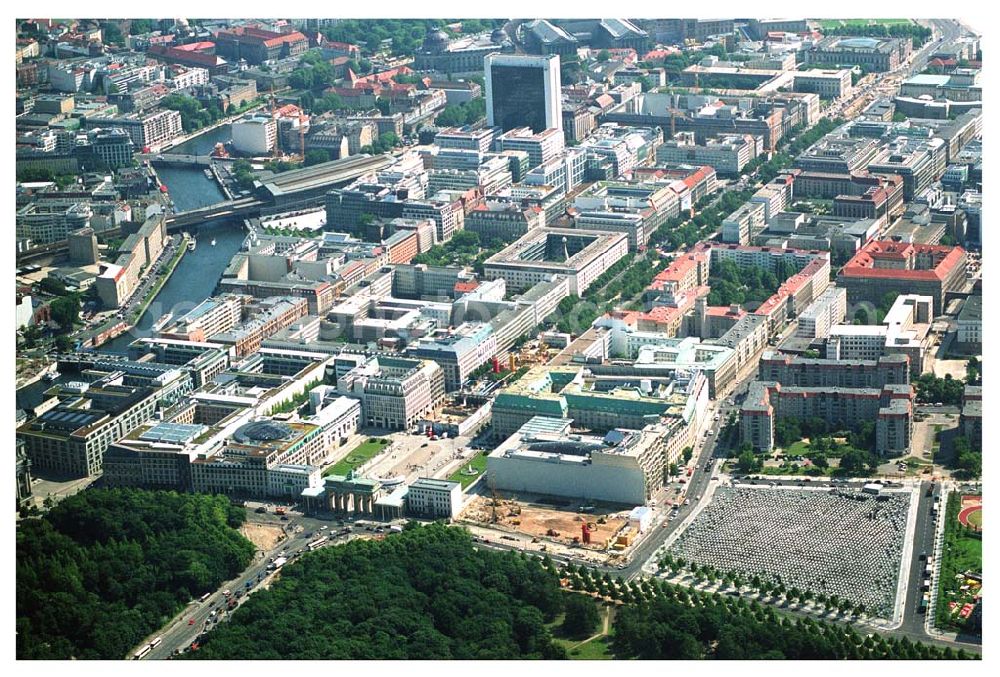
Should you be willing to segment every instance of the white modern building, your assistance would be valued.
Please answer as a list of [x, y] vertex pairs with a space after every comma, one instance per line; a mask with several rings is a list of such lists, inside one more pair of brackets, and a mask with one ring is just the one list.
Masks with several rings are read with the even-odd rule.
[[408, 359], [386, 356], [377, 356], [369, 359], [337, 379], [338, 391], [361, 401], [365, 426], [397, 430], [409, 430], [422, 418], [430, 414], [445, 395], [445, 378], [441, 367], [433, 361]]
[[764, 147], [762, 137], [745, 134], [725, 134], [706, 139], [704, 144], [696, 144], [694, 132], [678, 132], [674, 137], [661, 144], [656, 151], [656, 161], [662, 163], [690, 163], [696, 165], [710, 165], [720, 176], [738, 176], [745, 166], [754, 160]]
[[982, 295], [976, 295], [968, 298], [963, 305], [957, 319], [957, 332], [956, 341], [963, 349], [982, 350]]
[[580, 296], [603, 273], [628, 253], [629, 238], [626, 232], [609, 232], [575, 229], [561, 229], [545, 227], [534, 229], [486, 261], [484, 278], [491, 279], [505, 278], [509, 290], [516, 292], [524, 291], [538, 283], [550, 280], [552, 275], [562, 275], [568, 278], [571, 293]]
[[[630, 505], [642, 505], [662, 486], [665, 466], [665, 443], [653, 426], [649, 431], [627, 430], [611, 430], [603, 438], [599, 436], [569, 434], [568, 422], [536, 416], [498, 446], [488, 457], [488, 475], [501, 491], [549, 495]], [[545, 423], [565, 423], [561, 430], [547, 431]]]
[[748, 201], [722, 221], [722, 241], [726, 243], [732, 243], [744, 245], [749, 244], [766, 226], [766, 208], [762, 202], [752, 202]]
[[499, 152], [520, 150], [528, 153], [529, 169], [546, 164], [559, 158], [565, 149], [565, 139], [561, 131], [551, 128], [536, 132], [528, 126], [511, 128], [497, 138], [497, 148]]
[[255, 116], [235, 122], [232, 126], [232, 136], [233, 146], [238, 152], [257, 156], [269, 154], [275, 147], [277, 139], [277, 122], [272, 118], [264, 116]]
[[832, 326], [840, 324], [845, 321], [847, 304], [846, 297], [846, 288], [830, 286], [799, 316], [798, 326], [796, 330], [796, 336], [802, 338], [824, 338], [828, 336]]
[[460, 513], [462, 506], [462, 489], [461, 482], [428, 478], [419, 478], [409, 486], [406, 496], [407, 509], [411, 514], [428, 517], [441, 517], [453, 519]]
[[446, 389], [450, 392], [459, 389], [471, 373], [494, 357], [497, 352], [497, 340], [490, 323], [475, 323], [467, 322], [450, 331], [443, 331], [431, 336], [425, 337], [408, 347], [407, 352], [410, 356], [436, 362], [444, 372]]
[[33, 312], [32, 297], [28, 294], [18, 299], [15, 312], [15, 326], [17, 330], [27, 326], [32, 323], [33, 317]]
[[794, 73], [794, 79], [793, 90], [797, 92], [814, 93], [825, 99], [837, 99], [850, 93], [852, 89], [851, 69], [812, 69]]
[[841, 325], [831, 328], [826, 347], [826, 358], [841, 360], [876, 360], [883, 355], [902, 354], [909, 356], [911, 376], [916, 377], [922, 374], [933, 320], [933, 296], [899, 295], [881, 323], [877, 325]]

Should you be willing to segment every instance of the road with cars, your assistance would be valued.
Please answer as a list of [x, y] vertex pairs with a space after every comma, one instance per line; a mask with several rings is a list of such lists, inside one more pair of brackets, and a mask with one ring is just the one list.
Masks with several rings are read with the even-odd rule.
[[[291, 561], [306, 549], [307, 544], [333, 531], [330, 543], [341, 543], [357, 536], [357, 532], [343, 533], [343, 522], [334, 522], [331, 529], [332, 516], [326, 518], [295, 515], [285, 522], [287, 537], [268, 552], [258, 553], [253, 564], [239, 576], [214, 593], [204, 602], [194, 602], [169, 626], [158, 633], [163, 641], [146, 656], [150, 659], [163, 659], [189, 648], [199, 635], [227, 616], [226, 592], [248, 591], [236, 601], [241, 604], [270, 574], [267, 566], [283, 552]], [[685, 478], [684, 501], [668, 514], [664, 509], [662, 519], [631, 553], [628, 563], [617, 567], [594, 565], [571, 555], [550, 555], [559, 563], [585, 564], [599, 571], [615, 571], [627, 581], [639, 576], [644, 565], [690, 514], [711, 482], [716, 480], [716, 461], [727, 456], [718, 446], [718, 434], [731, 412], [739, 408], [735, 399], [726, 399], [716, 403], [707, 435], [699, 438], [691, 476]], [[919, 610], [925, 566], [924, 555], [933, 551], [934, 519], [929, 510], [938, 496], [927, 492], [928, 483], [923, 483], [920, 489], [911, 561], [909, 565], [902, 624], [890, 633], [937, 644], [954, 645], [927, 634], [923, 626], [924, 616]], [[960, 36], [963, 31], [957, 23], [949, 21], [931, 21], [941, 38], [928, 43], [892, 80], [922, 69], [933, 49]], [[832, 481], [767, 478], [771, 484], [788, 486], [836, 486]], [[494, 540], [476, 545], [497, 550], [520, 550], [520, 545]], [[885, 85], [874, 81], [864, 86], [862, 93], [866, 101], [873, 93], [885, 90]], [[937, 413], [957, 413], [957, 407], [923, 405], [920, 410]], [[737, 399], [756, 374], [751, 374], [736, 386]], [[825, 114], [837, 115], [846, 101], [826, 109]], [[977, 651], [976, 646], [966, 646]]]
[[950, 44], [965, 33], [966, 29], [958, 22], [953, 20], [930, 20], [925, 22], [934, 32], [934, 37], [912, 54], [910, 60], [892, 72], [873, 74], [866, 76], [859, 81], [857, 86], [850, 95], [833, 102], [820, 115], [824, 117], [832, 117], [843, 116], [849, 119], [858, 116], [863, 108], [879, 96], [895, 96], [902, 81], [923, 70], [931, 56], [941, 46]]
[[270, 550], [257, 552], [251, 565], [235, 578], [224, 583], [204, 601], [193, 600], [180, 615], [145, 641], [157, 636], [162, 638], [162, 642], [145, 656], [145, 660], [168, 659], [177, 654], [191, 650], [191, 646], [203, 634], [220, 622], [225, 622], [230, 616], [227, 600], [232, 597], [236, 602], [233, 611], [263, 585], [267, 585], [274, 572], [269, 568], [278, 557], [285, 557], [290, 563], [308, 550], [308, 544], [328, 535], [329, 540], [323, 547], [345, 543], [355, 538], [387, 531], [389, 524], [366, 521], [343, 520], [329, 514], [305, 515], [288, 507], [285, 519], [273, 514], [273, 507], [264, 514], [256, 512], [257, 503], [248, 503], [248, 522], [282, 527], [286, 536]]

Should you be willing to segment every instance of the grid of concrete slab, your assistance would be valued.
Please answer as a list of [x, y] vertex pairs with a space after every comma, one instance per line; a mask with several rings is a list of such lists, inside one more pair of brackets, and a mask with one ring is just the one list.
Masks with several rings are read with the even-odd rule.
[[863, 604], [869, 612], [885, 617], [891, 616], [896, 593], [910, 501], [909, 492], [883, 492], [879, 497], [854, 489], [806, 490], [760, 487], [719, 487], [712, 501], [670, 547], [670, 554], [698, 565], [708, 565], [722, 572], [732, 571], [818, 594], [835, 595], [854, 604]]

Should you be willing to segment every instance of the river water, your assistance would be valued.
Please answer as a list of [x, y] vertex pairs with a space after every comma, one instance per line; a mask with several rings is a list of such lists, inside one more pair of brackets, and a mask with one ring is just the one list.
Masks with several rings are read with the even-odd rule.
[[231, 141], [231, 125], [227, 124], [205, 133], [176, 146], [171, 148], [168, 152], [172, 154], [184, 154], [203, 155], [210, 154], [214, 148], [216, 144], [220, 142], [225, 143]]
[[[222, 273], [232, 257], [240, 248], [245, 236], [241, 221], [223, 220], [207, 221], [189, 230], [197, 239], [196, 250], [187, 252], [136, 327], [100, 347], [99, 352], [126, 354], [128, 345], [136, 339], [151, 336], [151, 327], [164, 313], [171, 312], [176, 317], [190, 310], [213, 293]], [[207, 179], [200, 168], [165, 168], [157, 169], [161, 179], [167, 186], [177, 211], [184, 211], [220, 202], [226, 199], [214, 181]], [[225, 126], [178, 146], [173, 152], [209, 153], [217, 141], [228, 141], [230, 132], [229, 127]], [[17, 406], [23, 408], [33, 408], [42, 402], [44, 391], [52, 386], [51, 382], [41, 381], [17, 391]], [[58, 382], [64, 382], [78, 377], [72, 374], [59, 377]]]

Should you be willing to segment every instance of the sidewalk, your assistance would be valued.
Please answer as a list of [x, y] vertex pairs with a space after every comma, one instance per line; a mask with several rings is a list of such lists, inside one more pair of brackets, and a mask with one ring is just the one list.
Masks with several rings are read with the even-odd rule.
[[931, 575], [930, 598], [924, 622], [924, 627], [926, 634], [947, 641], [955, 641], [958, 633], [946, 633], [938, 629], [935, 624], [940, 581], [940, 565], [946, 522], [945, 516], [950, 493], [958, 488], [951, 481], [942, 483], [942, 506], [937, 512], [935, 530], [933, 553], [934, 562]]

